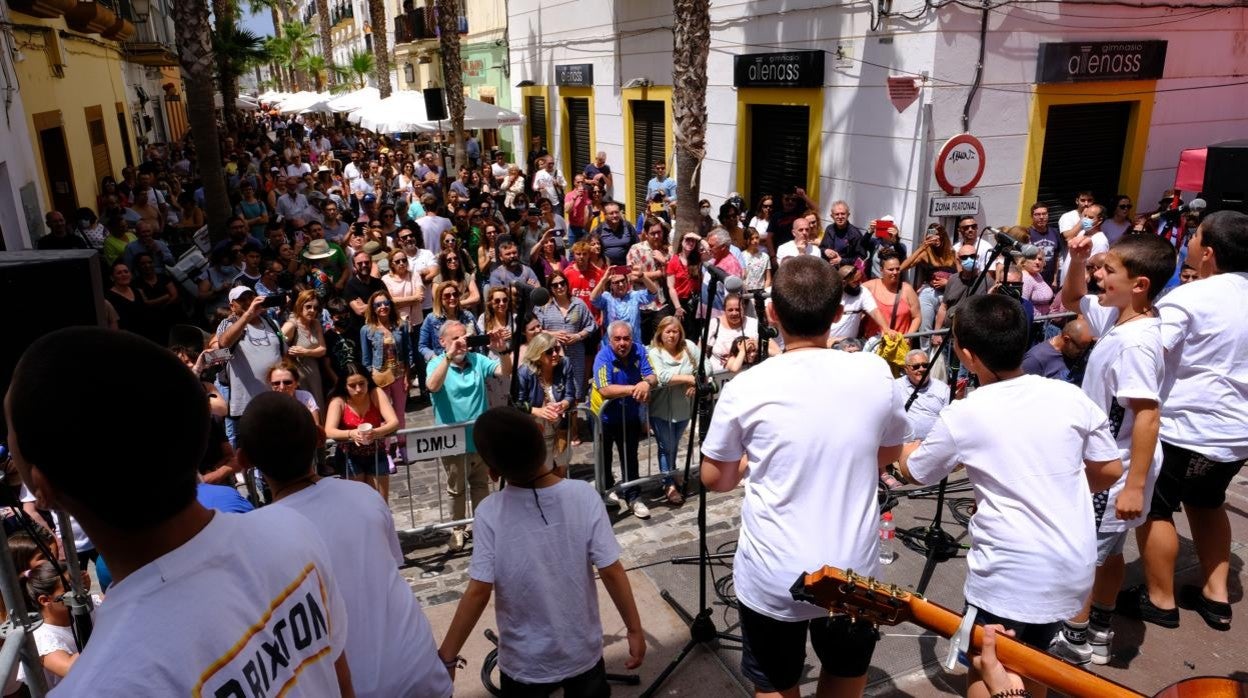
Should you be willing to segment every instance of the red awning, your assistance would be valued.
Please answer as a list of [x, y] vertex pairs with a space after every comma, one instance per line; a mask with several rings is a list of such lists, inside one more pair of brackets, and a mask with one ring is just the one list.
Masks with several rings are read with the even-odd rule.
[[1202, 191], [1203, 187], [1207, 153], [1207, 148], [1182, 150], [1176, 173], [1174, 188], [1182, 191], [1195, 193]]

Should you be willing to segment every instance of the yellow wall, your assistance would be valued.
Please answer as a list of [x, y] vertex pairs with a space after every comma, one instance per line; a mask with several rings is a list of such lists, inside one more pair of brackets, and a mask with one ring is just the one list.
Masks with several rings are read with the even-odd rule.
[[[123, 103], [131, 151], [137, 162], [142, 156], [133, 139], [133, 125], [122, 75], [122, 60], [115, 44], [91, 36], [86, 40], [61, 37], [65, 65], [63, 78], [53, 77], [45, 51], [31, 47], [23, 48], [25, 60], [15, 64], [27, 120], [35, 146], [33, 150], [38, 163], [37, 168], [46, 188], [48, 183], [32, 115], [45, 112], [60, 111], [78, 205], [95, 208], [100, 183], [96, 179], [86, 124], [85, 107], [96, 106], [101, 108], [113, 175], [117, 180], [126, 162], [116, 115], [116, 102]], [[42, 46], [47, 35], [15, 29], [18, 41]], [[63, 20], [31, 20], [55, 30], [64, 28]], [[51, 209], [50, 192], [44, 191], [44, 211]]]
[[[752, 131], [749, 104], [805, 106], [809, 108], [807, 171], [805, 175], [805, 192], [813, 202], [820, 202], [819, 152], [822, 139], [823, 99], [822, 88], [738, 88], [737, 128], [737, 189], [744, 197], [749, 189], [749, 169]], [[750, 195], [756, 197], [759, 193], [755, 192]], [[747, 205], [755, 205], [751, 200]]]
[[562, 170], [570, 187], [576, 175], [588, 164], [572, 163], [572, 146], [569, 116], [566, 98], [588, 98], [589, 134], [589, 150], [591, 159], [596, 152], [597, 147], [596, 132], [596, 110], [593, 87], [559, 87], [559, 126], [560, 134], [559, 149], [549, 145], [547, 149], [553, 152], [557, 150], [562, 151]]
[[[621, 90], [622, 107], [624, 119], [624, 128], [625, 170], [631, 173], [632, 178], [640, 177], [647, 182], [655, 175], [648, 164], [646, 172], [634, 172], [634, 143], [633, 139], [634, 123], [630, 101], [636, 100], [649, 101], [660, 101], [664, 103], [665, 158], [668, 164], [667, 170], [670, 176], [674, 176], [674, 141], [672, 117], [672, 86], [651, 86], [649, 87], [627, 88]], [[630, 219], [636, 220], [641, 202], [634, 201], [634, 191], [631, 181], [621, 182], [617, 181], [615, 188], [616, 195], [620, 194], [620, 186], [624, 187], [626, 207]]]
[[1029, 138], [1020, 191], [1019, 218], [1020, 225], [1030, 225], [1030, 206], [1036, 200], [1046, 134], [1049, 107], [1057, 105], [1124, 102], [1132, 103], [1117, 190], [1139, 201], [1139, 189], [1144, 163], [1155, 95], [1156, 81], [1118, 81], [1065, 84], [1043, 84], [1035, 87], [1029, 126]]

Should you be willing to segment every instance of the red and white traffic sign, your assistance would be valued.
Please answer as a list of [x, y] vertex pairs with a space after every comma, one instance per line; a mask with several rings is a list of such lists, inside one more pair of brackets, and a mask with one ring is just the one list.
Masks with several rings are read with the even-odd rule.
[[986, 153], [981, 141], [968, 133], [963, 133], [949, 139], [941, 149], [935, 163], [935, 174], [937, 182], [946, 193], [955, 196], [966, 194], [978, 183], [983, 174], [986, 161]]

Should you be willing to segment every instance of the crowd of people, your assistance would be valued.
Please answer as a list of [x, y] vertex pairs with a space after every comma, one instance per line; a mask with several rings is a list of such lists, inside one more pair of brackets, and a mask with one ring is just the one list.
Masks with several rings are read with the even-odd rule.
[[[462, 645], [492, 595], [497, 593], [504, 689], [518, 695], [561, 684], [570, 695], [602, 695], [606, 680], [591, 567], [596, 569], [627, 625], [631, 667], [641, 663], [646, 643], [600, 496], [565, 474], [572, 448], [588, 436], [577, 411], [585, 405], [600, 425], [606, 502], [642, 520], [651, 517], [637, 453], [642, 439], [654, 436], [663, 503], [681, 506], [680, 443], [694, 413], [699, 371], [728, 376], [702, 454], [701, 481], [716, 491], [746, 485], [735, 577], [746, 643], [742, 670], [759, 691], [795, 695], [808, 631], [823, 664], [820, 691], [861, 691], [875, 642], [872, 628], [834, 618], [787, 595], [795, 575], [828, 564], [867, 572], [876, 568], [877, 488], [932, 482], [965, 466], [977, 491], [966, 610], [1074, 663], [1109, 661], [1115, 612], [1174, 628], [1182, 602], [1218, 630], [1230, 627], [1225, 489], [1248, 456], [1248, 337], [1237, 322], [1248, 301], [1248, 217], [1226, 211], [1207, 217], [1134, 215], [1128, 196], [1103, 205], [1084, 191], [1055, 225], [1045, 204], [1031, 206], [1031, 224], [989, 232], [975, 216], [929, 224], [911, 252], [891, 215], [854, 225], [847, 202], [833, 202], [826, 217], [799, 186], [759, 196], [752, 208], [734, 193], [717, 210], [699, 200], [697, 230], [676, 230], [676, 183], [657, 162], [640, 212], [624, 211], [605, 152], [568, 180], [538, 139], [521, 162], [494, 151], [448, 172], [433, 147], [316, 121], [261, 114], [247, 118], [221, 141], [232, 215], [225, 240], [204, 241], [204, 189], [191, 145], [153, 146], [73, 222], [51, 211], [40, 249], [98, 249], [104, 267], [111, 334], [71, 329], [40, 341], [24, 359], [9, 397], [10, 440], [33, 513], [54, 503], [72, 513], [111, 581], [89, 653], [65, 633], [64, 574], [43, 554], [17, 564], [46, 623], [38, 639], [47, 678], [73, 692], [155, 694], [191, 686], [228, 696], [235, 687], [340, 686], [343, 695], [448, 695]], [[465, 453], [441, 458], [453, 521], [450, 552], [472, 545], [471, 581], [441, 648], [396, 567], [403, 561], [388, 508], [390, 475], [410, 460], [402, 434], [410, 411], [430, 408], [436, 424], [468, 424]], [[124, 452], [138, 479], [83, 472], [57, 444], [54, 427], [77, 415], [104, 439], [121, 431], [120, 418], [152, 413], [154, 437]], [[1204, 585], [1175, 592], [1173, 513], [1183, 505], [1194, 528]], [[104, 410], [88, 399], [54, 420], [37, 394], [75, 391], [128, 396]], [[1123, 591], [1123, 542], [1137, 530], [1148, 584]], [[176, 614], [205, 629], [202, 637], [163, 640], [157, 614]], [[854, 420], [814, 420], [829, 395], [855, 395]], [[1057, 415], [1026, 440], [996, 427], [1037, 414]], [[79, 362], [83, 341], [114, 370], [90, 376]], [[115, 671], [168, 660], [186, 672]], [[717, 277], [737, 277], [740, 291], [705, 292]], [[1021, 688], [992, 669], [988, 688]], [[569, 604], [577, 610], [575, 637], [564, 625]], [[202, 598], [191, 611], [178, 601], [189, 592]], [[1016, 598], [1022, 586], [1038, 590], [1026, 604]], [[534, 576], [543, 563], [563, 576]], [[287, 648], [283, 632], [308, 639]], [[133, 387], [135, 373], [160, 377]], [[124, 656], [142, 638], [143, 656]], [[812, 542], [810, 530], [838, 531]]]

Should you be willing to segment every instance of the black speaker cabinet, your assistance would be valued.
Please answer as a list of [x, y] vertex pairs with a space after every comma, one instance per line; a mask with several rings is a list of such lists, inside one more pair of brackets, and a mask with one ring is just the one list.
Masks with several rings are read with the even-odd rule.
[[1203, 188], [1209, 211], [1232, 210], [1248, 213], [1248, 140], [1237, 140], [1208, 145]]
[[[105, 318], [101, 266], [98, 255], [95, 251], [66, 250], [62, 251], [16, 251], [0, 252], [0, 317], [4, 327], [0, 344], [0, 397], [7, 392], [17, 362], [26, 348], [37, 338], [62, 327], [84, 325], [105, 326]], [[0, 436], [7, 432], [4, 420], [0, 416]]]
[[426, 88], [423, 92], [426, 110], [426, 117], [430, 120], [445, 120], [449, 118], [444, 97], [444, 90], [441, 88]]

